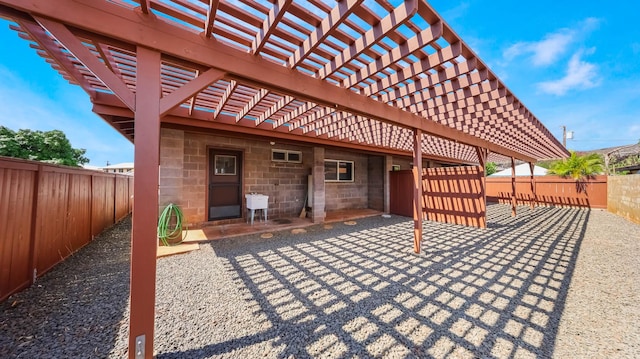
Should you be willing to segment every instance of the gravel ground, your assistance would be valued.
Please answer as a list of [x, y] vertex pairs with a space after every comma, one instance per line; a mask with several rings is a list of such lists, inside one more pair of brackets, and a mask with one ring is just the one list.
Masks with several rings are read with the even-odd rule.
[[[412, 222], [402, 217], [359, 219], [356, 225], [334, 224], [330, 230], [322, 226], [309, 227], [306, 234], [277, 233], [269, 240], [256, 235], [215, 241], [201, 246], [201, 250], [158, 260], [155, 349], [159, 358], [311, 358], [357, 357], [514, 358], [631, 358], [640, 356], [640, 265], [640, 227], [604, 211], [560, 208], [519, 208], [519, 217], [511, 218], [509, 205], [490, 205], [489, 228], [483, 230], [425, 221], [423, 255], [412, 254]], [[0, 357], [19, 358], [118, 358], [126, 356], [129, 234], [127, 221], [118, 225], [38, 281], [37, 285], [11, 297], [0, 305]]]

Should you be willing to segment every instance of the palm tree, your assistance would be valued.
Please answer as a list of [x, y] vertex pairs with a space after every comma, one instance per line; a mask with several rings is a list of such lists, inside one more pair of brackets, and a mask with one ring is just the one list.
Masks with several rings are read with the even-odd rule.
[[585, 181], [588, 178], [603, 172], [604, 165], [601, 156], [596, 153], [588, 154], [590, 155], [579, 156], [572, 150], [569, 158], [557, 161], [552, 164], [548, 172], [548, 174], [558, 175], [564, 177], [570, 177], [575, 180], [579, 191], [587, 189]]

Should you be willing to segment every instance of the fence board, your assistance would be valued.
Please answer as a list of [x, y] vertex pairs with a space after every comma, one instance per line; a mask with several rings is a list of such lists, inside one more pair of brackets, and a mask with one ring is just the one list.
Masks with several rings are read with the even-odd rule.
[[6, 168], [0, 168], [0, 215], [0, 228], [2, 228], [0, 240], [0, 286], [0, 298], [9, 291], [22, 288], [29, 284], [31, 275], [30, 270], [31, 253], [30, 248], [32, 208], [35, 171], [27, 168], [20, 169]]
[[[126, 176], [45, 164], [29, 161], [0, 157], [0, 229], [0, 286], [0, 301], [31, 284], [33, 280], [34, 270], [40, 276], [68, 256], [88, 243], [92, 237], [113, 224], [116, 216], [120, 219], [130, 213], [132, 199], [128, 193], [134, 179]], [[119, 193], [115, 194], [118, 186]]]
[[[481, 184], [482, 174], [479, 167], [463, 166], [459, 167], [437, 168], [423, 168], [423, 217], [428, 220], [480, 227], [486, 226], [486, 208]], [[410, 170], [390, 172], [390, 212], [409, 217], [413, 217], [413, 176]]]

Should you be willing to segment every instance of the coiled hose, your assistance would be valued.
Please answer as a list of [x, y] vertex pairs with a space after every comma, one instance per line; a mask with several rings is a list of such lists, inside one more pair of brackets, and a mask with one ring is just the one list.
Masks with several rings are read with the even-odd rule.
[[[183, 213], [177, 205], [171, 203], [164, 209], [159, 218], [158, 225], [158, 236], [164, 246], [170, 246], [180, 244], [185, 239], [182, 236], [182, 231]], [[180, 240], [176, 242], [177, 238]], [[172, 229], [172, 223], [174, 224]]]

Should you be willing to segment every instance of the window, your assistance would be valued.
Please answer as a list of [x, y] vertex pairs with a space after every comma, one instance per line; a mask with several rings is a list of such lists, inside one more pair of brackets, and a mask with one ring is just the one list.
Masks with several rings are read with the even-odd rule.
[[272, 149], [272, 161], [277, 162], [281, 162], [302, 163], [302, 153], [299, 151], [284, 150], [276, 149]]
[[215, 175], [236, 175], [236, 156], [220, 155], [215, 155]]
[[354, 161], [325, 160], [324, 164], [325, 170], [325, 182], [354, 182]]

